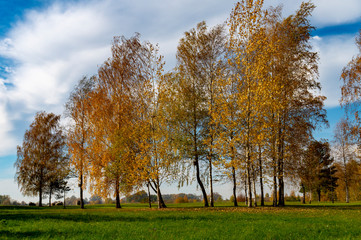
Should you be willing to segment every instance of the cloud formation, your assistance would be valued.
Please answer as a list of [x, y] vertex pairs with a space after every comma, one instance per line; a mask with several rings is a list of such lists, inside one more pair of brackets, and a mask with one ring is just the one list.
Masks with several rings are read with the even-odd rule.
[[[345, 0], [341, 1], [335, 0], [312, 0], [316, 7], [312, 14], [311, 20], [314, 26], [318, 28], [335, 25], [338, 25], [352, 22], [359, 21], [361, 16], [361, 1], [357, 0]], [[265, 6], [272, 6], [283, 5], [283, 11], [285, 16], [292, 14], [296, 11], [304, 0], [294, 0], [290, 1], [280, 0], [265, 0]]]
[[[160, 51], [165, 57], [167, 63], [166, 68], [171, 69], [175, 64], [175, 56], [178, 40], [182, 37], [184, 32], [195, 26], [199, 21], [206, 20], [210, 26], [224, 22], [228, 17], [231, 10], [234, 6], [235, 1], [202, 0], [196, 1], [190, 0], [154, 1], [114, 0], [92, 1], [55, 1], [42, 9], [28, 10], [21, 20], [15, 23], [9, 32], [0, 39], [0, 57], [8, 59], [13, 63], [12, 67], [7, 66], [7, 79], [0, 79], [0, 139], [5, 143], [0, 146], [0, 156], [16, 153], [15, 145], [20, 143], [23, 134], [36, 112], [43, 110], [54, 112], [58, 114], [62, 113], [64, 104], [71, 89], [82, 76], [95, 74], [99, 65], [110, 56], [110, 47], [113, 35], [124, 35], [128, 38], [136, 32], [141, 32], [143, 40], [148, 40], [153, 43], [159, 43]], [[315, 42], [316, 49], [320, 51], [321, 60], [320, 71], [324, 94], [328, 97], [327, 106], [335, 106], [337, 101], [332, 99], [340, 70], [350, 58], [355, 50], [351, 43], [352, 35], [345, 38], [332, 36]], [[325, 26], [357, 20], [361, 13], [361, 3], [357, 0], [335, 1], [315, 0], [317, 7], [312, 18], [313, 23], [317, 26]], [[266, 6], [284, 3], [284, 15], [291, 14], [299, 7], [301, 0], [290, 1], [278, 0], [265, 0]]]
[[339, 106], [339, 100], [341, 97], [341, 93], [340, 88], [342, 84], [340, 77], [343, 67], [347, 65], [352, 58], [358, 51], [358, 50], [355, 44], [355, 35], [333, 35], [335, 36], [319, 37], [315, 37], [313, 40], [314, 49], [319, 53], [320, 60], [319, 65], [320, 81], [322, 89], [322, 94], [328, 98], [325, 102], [326, 107], [335, 107]]

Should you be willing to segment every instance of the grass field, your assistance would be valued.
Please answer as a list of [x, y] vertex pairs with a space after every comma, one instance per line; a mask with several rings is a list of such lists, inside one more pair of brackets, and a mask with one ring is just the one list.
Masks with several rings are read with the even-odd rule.
[[7, 239], [153, 239], [361, 239], [361, 202], [348, 204], [338, 203], [324, 203], [308, 205], [303, 205], [296, 203], [288, 203], [288, 206], [282, 208], [260, 207], [249, 209], [245, 207], [233, 208], [230, 203], [223, 203], [214, 208], [202, 208], [200, 203], [196, 204], [170, 204], [167, 209], [159, 210], [155, 208], [149, 209], [147, 205], [135, 204], [122, 205], [123, 209], [116, 209], [111, 205], [87, 205], [85, 211], [74, 206], [64, 209], [60, 206], [49, 208], [0, 206], [0, 239]]

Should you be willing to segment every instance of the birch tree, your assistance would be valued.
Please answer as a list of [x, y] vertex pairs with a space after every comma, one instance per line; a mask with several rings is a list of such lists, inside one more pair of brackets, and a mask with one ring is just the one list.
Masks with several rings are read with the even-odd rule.
[[354, 158], [355, 154], [355, 146], [353, 142], [353, 137], [351, 133], [351, 127], [349, 123], [348, 123], [346, 119], [342, 118], [337, 124], [335, 129], [334, 138], [334, 144], [335, 142], [334, 149], [335, 157], [340, 161], [343, 167], [342, 172], [344, 173], [343, 177], [345, 188], [345, 200], [348, 204], [350, 200], [349, 185], [349, 181], [350, 177], [348, 173], [348, 162]]
[[[193, 145], [194, 149], [199, 148], [196, 142], [198, 141], [200, 145], [204, 145], [204, 153], [207, 162], [210, 198], [210, 206], [214, 207], [213, 188], [213, 168], [216, 157], [215, 145], [216, 131], [214, 124], [215, 104], [215, 100], [217, 92], [217, 87], [216, 80], [225, 76], [226, 72], [225, 51], [225, 37], [223, 25], [218, 25], [209, 29], [204, 21], [197, 24], [196, 28], [186, 32], [184, 37], [180, 41], [178, 48], [177, 55], [179, 75], [182, 80], [182, 84], [187, 84], [188, 91], [194, 94], [193, 98], [186, 100], [192, 102], [193, 114], [192, 118], [193, 124]], [[198, 153], [194, 154], [194, 162], [196, 169], [200, 169], [198, 160], [201, 155], [197, 150], [193, 150]], [[205, 191], [202, 186], [203, 184], [200, 180], [199, 173], [196, 173], [198, 183], [200, 186], [206, 202]], [[188, 94], [185, 90], [183, 94]], [[198, 172], [201, 170], [195, 170]]]
[[90, 164], [89, 154], [87, 152], [87, 148], [91, 137], [90, 120], [91, 104], [90, 99], [94, 86], [94, 77], [90, 78], [83, 77], [78, 84], [73, 91], [72, 91], [66, 104], [66, 110], [65, 114], [72, 120], [72, 122], [67, 134], [67, 141], [70, 157], [70, 162], [78, 177], [78, 184], [80, 192], [80, 206], [83, 210], [84, 206], [83, 191], [86, 187]]

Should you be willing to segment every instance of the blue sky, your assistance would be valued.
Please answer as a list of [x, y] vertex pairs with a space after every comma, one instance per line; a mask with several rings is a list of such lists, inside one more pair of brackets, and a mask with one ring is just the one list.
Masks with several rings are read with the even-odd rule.
[[[29, 125], [37, 111], [45, 110], [61, 114], [70, 90], [82, 76], [95, 74], [98, 66], [110, 55], [110, 46], [113, 36], [120, 35], [130, 36], [135, 32], [141, 33], [142, 39], [159, 44], [161, 54], [165, 56], [167, 70], [175, 66], [175, 56], [177, 44], [184, 32], [196, 26], [198, 22], [205, 20], [211, 26], [225, 21], [236, 1], [226, 0], [174, 0], [170, 1], [162, 0], [105, 0], [101, 1], [89, 0], [73, 0], [69, 1], [45, 0], [0, 0], [0, 174], [0, 194], [7, 194], [18, 200], [23, 199], [14, 180], [14, 170], [13, 165], [16, 159], [16, 145], [20, 144], [25, 130]], [[310, 22], [317, 28], [313, 33], [313, 48], [320, 53], [320, 81], [323, 88], [321, 93], [327, 97], [326, 106], [330, 128], [315, 132], [316, 138], [332, 138], [334, 126], [343, 113], [338, 104], [341, 83], [339, 78], [342, 68], [357, 52], [354, 39], [361, 26], [361, 0], [314, 0], [316, 7]], [[292, 14], [302, 2], [298, 0], [265, 0], [265, 6], [284, 4], [284, 16]], [[218, 186], [216, 190], [228, 197], [231, 193], [231, 188]], [[165, 192], [176, 192], [170, 186]], [[187, 188], [179, 191], [194, 191]]]

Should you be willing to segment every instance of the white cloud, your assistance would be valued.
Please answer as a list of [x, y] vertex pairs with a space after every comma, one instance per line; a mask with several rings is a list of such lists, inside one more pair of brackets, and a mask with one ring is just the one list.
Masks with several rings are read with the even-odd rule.
[[[341, 1], [337, 0], [312, 0], [316, 7], [312, 14], [311, 20], [313, 25], [318, 28], [333, 25], [337, 25], [346, 23], [353, 22], [360, 20], [361, 14], [361, 1], [357, 0], [345, 0]], [[265, 6], [276, 6], [282, 3], [283, 7], [284, 17], [294, 13], [298, 9], [302, 2], [307, 2], [303, 0], [294, 0], [290, 1], [280, 0], [265, 0]]]
[[358, 50], [355, 44], [355, 35], [335, 35], [321, 38], [317, 36], [313, 38], [313, 43], [315, 51], [319, 52], [320, 59], [319, 70], [320, 76], [320, 80], [322, 88], [321, 93], [327, 97], [327, 99], [325, 103], [326, 107], [332, 107], [339, 106], [339, 100], [341, 96], [340, 86], [342, 85], [342, 81], [340, 79], [341, 72], [343, 67], [352, 59], [352, 57], [358, 53]]
[[15, 138], [11, 133], [14, 127], [10, 119], [9, 114], [7, 107], [7, 97], [6, 88], [4, 84], [0, 80], [0, 134], [0, 138], [1, 142], [0, 149], [0, 156], [6, 155], [10, 152], [16, 150], [16, 143]]
[[[0, 139], [6, 139], [11, 138], [12, 122], [22, 120], [25, 125], [29, 125], [29, 117], [42, 110], [62, 113], [64, 104], [69, 92], [82, 76], [96, 73], [98, 66], [110, 56], [110, 45], [114, 35], [124, 35], [128, 38], [136, 32], [141, 32], [143, 40], [149, 40], [160, 45], [160, 51], [169, 61], [166, 68], [171, 69], [175, 63], [175, 53], [179, 38], [188, 30], [200, 21], [209, 19], [212, 25], [216, 20], [226, 17], [233, 6], [233, 2], [208, 1], [204, 0], [195, 2], [190, 0], [184, 1], [129, 1], [105, 0], [107, 1], [87, 1], [74, 3], [63, 3], [59, 1], [42, 10], [31, 10], [27, 12], [22, 21], [16, 22], [14, 26], [0, 42], [0, 56], [10, 59], [15, 65], [8, 72], [9, 77], [1, 82], [9, 82], [13, 85], [8, 88], [3, 87], [1, 91], [2, 95], [0, 105], [2, 112], [0, 120], [4, 122], [0, 131]], [[0, 154], [9, 154], [9, 147], [14, 142], [9, 140], [7, 144], [0, 145]], [[24, 126], [15, 126], [19, 129], [24, 129]], [[15, 146], [10, 152], [15, 153]], [[21, 139], [20, 135], [15, 138]]]
[[361, 1], [357, 0], [344, 0], [340, 1], [336, 0], [331, 1], [329, 0], [313, 0], [314, 4], [317, 6], [314, 12], [313, 16], [314, 16], [312, 20], [315, 21], [316, 26], [320, 27], [325, 26], [332, 25], [336, 25], [350, 22], [354, 22], [356, 20], [360, 20], [361, 14]]

